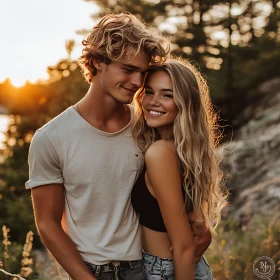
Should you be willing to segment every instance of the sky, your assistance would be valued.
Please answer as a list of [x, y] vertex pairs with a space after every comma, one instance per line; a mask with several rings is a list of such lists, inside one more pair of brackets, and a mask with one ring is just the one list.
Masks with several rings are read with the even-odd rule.
[[35, 83], [38, 79], [43, 80], [48, 79], [47, 66], [55, 65], [61, 58], [67, 58], [67, 53], [65, 47], [65, 41], [74, 39], [77, 43], [72, 54], [73, 59], [78, 58], [81, 53], [82, 47], [81, 43], [83, 36], [75, 34], [77, 30], [86, 29], [91, 29], [94, 25], [94, 21], [90, 16], [98, 11], [98, 7], [92, 2], [86, 2], [82, 0], [0, 0], [0, 83], [8, 77], [14, 86], [21, 86], [28, 80]]

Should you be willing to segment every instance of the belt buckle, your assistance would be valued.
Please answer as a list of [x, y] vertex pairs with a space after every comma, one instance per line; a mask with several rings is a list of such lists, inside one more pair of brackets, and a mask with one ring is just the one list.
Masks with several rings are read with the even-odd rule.
[[115, 267], [121, 266], [120, 265], [120, 261], [112, 261], [112, 265]]

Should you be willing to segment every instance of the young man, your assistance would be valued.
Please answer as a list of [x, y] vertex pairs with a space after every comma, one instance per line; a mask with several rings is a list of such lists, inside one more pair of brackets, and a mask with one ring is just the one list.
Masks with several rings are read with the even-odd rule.
[[111, 14], [104, 17], [93, 29], [87, 40], [83, 41], [84, 48], [80, 63], [90, 87], [84, 98], [38, 130], [33, 137], [29, 154], [30, 177], [25, 187], [31, 190], [36, 223], [41, 238], [44, 244], [73, 280], [114, 279], [144, 279], [141, 263], [141, 241], [138, 220], [131, 206], [130, 195], [134, 183], [144, 162], [131, 133], [131, 126], [133, 119], [133, 109], [130, 104], [135, 93], [142, 85], [145, 71], [151, 63], [161, 63], [169, 52], [164, 37], [153, 34], [136, 17], [123, 13], [115, 15]]

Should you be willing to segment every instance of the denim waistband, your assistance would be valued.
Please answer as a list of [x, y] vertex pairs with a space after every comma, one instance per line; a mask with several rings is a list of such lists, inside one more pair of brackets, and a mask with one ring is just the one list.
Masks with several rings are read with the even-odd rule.
[[120, 267], [124, 268], [128, 268], [133, 269], [135, 265], [142, 261], [143, 260], [136, 260], [134, 261], [111, 261], [108, 263], [101, 265], [97, 265], [86, 262], [85, 263], [90, 269], [96, 271], [97, 273], [106, 272], [115, 271], [116, 267], [122, 266]]
[[154, 264], [156, 263], [160, 265], [161, 266], [173, 264], [173, 259], [171, 258], [163, 258], [156, 256], [154, 256], [148, 253], [143, 250], [142, 253], [144, 260], [148, 261]]

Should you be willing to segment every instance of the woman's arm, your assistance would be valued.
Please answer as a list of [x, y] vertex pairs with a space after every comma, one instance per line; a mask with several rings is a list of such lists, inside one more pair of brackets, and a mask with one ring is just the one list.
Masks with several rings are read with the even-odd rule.
[[169, 147], [165, 141], [159, 140], [152, 144], [147, 151], [145, 155], [145, 160], [147, 168], [147, 173], [148, 179], [152, 186], [161, 211], [162, 216], [173, 247], [173, 255], [175, 270], [175, 280], [181, 280], [194, 279], [195, 271], [195, 246], [191, 228], [185, 208], [182, 190], [182, 184], [176, 152]]

